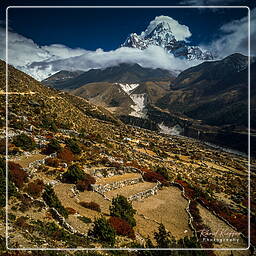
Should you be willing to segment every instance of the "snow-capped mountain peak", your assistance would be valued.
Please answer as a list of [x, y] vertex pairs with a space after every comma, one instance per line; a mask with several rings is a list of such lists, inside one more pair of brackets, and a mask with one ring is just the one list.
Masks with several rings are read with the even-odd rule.
[[184, 58], [190, 60], [196, 60], [194, 59], [203, 60], [209, 60], [213, 59], [213, 55], [209, 51], [205, 51], [198, 46], [189, 46], [185, 39], [192, 35], [191, 34], [188, 28], [184, 25], [178, 23], [170, 17], [164, 16], [160, 16], [151, 21], [146, 30], [139, 35], [135, 33], [131, 33], [126, 40], [124, 44], [122, 44], [123, 47], [127, 47], [136, 48], [141, 50], [145, 49], [151, 45], [159, 46], [165, 49], [168, 53], [172, 53], [175, 57], [179, 57]]

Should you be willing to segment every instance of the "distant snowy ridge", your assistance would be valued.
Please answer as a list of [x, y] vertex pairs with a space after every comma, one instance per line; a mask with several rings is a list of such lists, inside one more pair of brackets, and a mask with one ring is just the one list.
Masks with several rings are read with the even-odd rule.
[[122, 45], [124, 47], [129, 47], [138, 49], [143, 50], [153, 45], [155, 46], [159, 46], [165, 49], [168, 53], [172, 53], [175, 57], [179, 57], [184, 58], [190, 60], [210, 60], [214, 58], [211, 52], [203, 50], [198, 46], [191, 46], [186, 42], [186, 38], [192, 36], [187, 26], [179, 24], [179, 23], [171, 18], [166, 16], [159, 16], [152, 20], [146, 30], [139, 35], [135, 33], [131, 33], [126, 40]]

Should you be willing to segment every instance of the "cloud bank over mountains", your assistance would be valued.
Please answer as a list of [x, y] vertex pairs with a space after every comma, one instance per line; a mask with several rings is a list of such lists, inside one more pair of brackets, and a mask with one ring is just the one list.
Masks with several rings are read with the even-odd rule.
[[[203, 47], [214, 50], [220, 57], [224, 57], [231, 54], [235, 52], [241, 53], [248, 56], [248, 17], [243, 17], [243, 18], [232, 21], [221, 26], [220, 29], [222, 36], [218, 38], [208, 45]], [[256, 22], [256, 9], [253, 9], [250, 13], [250, 24], [251, 22], [250, 31], [251, 55], [256, 56], [256, 26], [254, 25]]]
[[[133, 48], [123, 47], [110, 51], [105, 51], [101, 49], [94, 51], [90, 51], [79, 48], [73, 49], [61, 44], [55, 44], [43, 46], [39, 46], [32, 40], [12, 31], [8, 31], [8, 42], [9, 54], [8, 63], [13, 65], [38, 80], [42, 80], [55, 73], [61, 70], [82, 70], [86, 71], [93, 68], [104, 68], [124, 63], [137, 63], [144, 67], [157, 68], [161, 68], [176, 71], [180, 71], [198, 64], [203, 61], [195, 60], [189, 61], [184, 59], [178, 58], [167, 52], [159, 46], [151, 46], [143, 50]], [[241, 19], [233, 21], [223, 25], [220, 29], [222, 36], [208, 45], [203, 45], [201, 48], [215, 50], [219, 58], [224, 57], [232, 53], [237, 52], [247, 55], [247, 26], [248, 28], [247, 16]], [[174, 35], [177, 39], [186, 41], [192, 34], [187, 26], [182, 24], [170, 17], [164, 16], [158, 16], [151, 22], [145, 31], [140, 34], [144, 37], [150, 34], [153, 29], [162, 21], [166, 21], [169, 25]], [[5, 40], [0, 40], [0, 58], [5, 60]], [[251, 26], [251, 44], [255, 43], [256, 32], [255, 27]], [[256, 21], [256, 12], [255, 9], [251, 12], [251, 22]], [[5, 38], [5, 29], [0, 27], [0, 34], [1, 38]], [[254, 49], [251, 54], [255, 54]]]

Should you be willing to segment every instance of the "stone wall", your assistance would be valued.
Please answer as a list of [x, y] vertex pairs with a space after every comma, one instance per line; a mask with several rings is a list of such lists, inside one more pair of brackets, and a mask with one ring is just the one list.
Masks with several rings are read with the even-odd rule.
[[156, 194], [158, 190], [162, 187], [162, 184], [158, 181], [156, 185], [152, 188], [135, 194], [129, 197], [128, 200], [131, 201], [140, 200]]
[[127, 173], [138, 173], [142, 174], [141, 170], [138, 169], [133, 167], [122, 167], [118, 168], [114, 167], [110, 167], [108, 168], [100, 168], [93, 171], [92, 174], [94, 176], [97, 178], [102, 178], [111, 177], [117, 175], [121, 175]]
[[140, 178], [128, 179], [111, 183], [103, 185], [97, 184], [91, 185], [94, 192], [99, 192], [97, 193], [103, 194], [109, 191], [117, 189], [122, 187], [131, 185], [139, 183], [144, 181], [142, 177], [138, 177]]

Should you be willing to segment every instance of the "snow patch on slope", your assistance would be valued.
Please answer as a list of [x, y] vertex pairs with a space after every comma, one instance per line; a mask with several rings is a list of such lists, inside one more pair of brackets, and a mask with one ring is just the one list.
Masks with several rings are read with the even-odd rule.
[[123, 91], [124, 91], [129, 95], [131, 94], [133, 90], [139, 86], [139, 84], [131, 84], [125, 83], [127, 84], [118, 83], [114, 83], [120, 85]]
[[179, 125], [178, 124], [172, 127], [167, 127], [169, 126], [164, 125], [163, 121], [162, 123], [158, 124], [158, 126], [160, 130], [159, 132], [164, 134], [173, 135], [179, 135], [181, 134], [183, 130], [181, 126]]
[[131, 105], [131, 108], [135, 111], [133, 111], [129, 114], [132, 116], [144, 118], [146, 117], [146, 106], [147, 98], [146, 100], [146, 95], [145, 93], [143, 94], [131, 94], [130, 96], [134, 103], [134, 105]]

